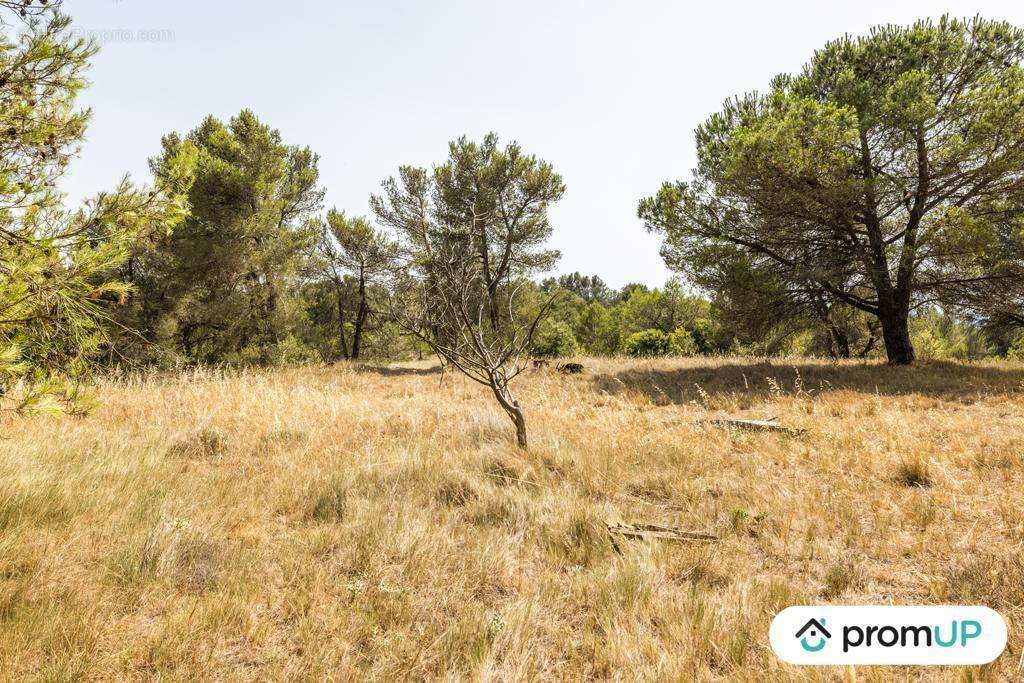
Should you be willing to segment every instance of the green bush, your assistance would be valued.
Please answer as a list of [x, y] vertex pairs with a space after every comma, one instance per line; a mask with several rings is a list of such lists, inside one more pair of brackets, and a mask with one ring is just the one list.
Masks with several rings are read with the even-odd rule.
[[697, 352], [707, 355], [711, 354], [720, 349], [716, 338], [719, 334], [718, 325], [708, 318], [699, 318], [693, 322], [693, 328], [690, 333], [696, 345]]
[[224, 362], [230, 365], [247, 366], [279, 366], [298, 365], [317, 362], [321, 359], [315, 349], [307, 346], [294, 335], [289, 335], [275, 344], [250, 344], [236, 352], [225, 355]]
[[626, 341], [624, 349], [628, 355], [635, 357], [692, 356], [698, 353], [698, 346], [692, 334], [684, 328], [680, 328], [669, 334], [657, 329], [648, 329], [631, 335]]
[[913, 345], [917, 358], [921, 360], [942, 360], [950, 358], [952, 354], [949, 346], [936, 331], [929, 329], [923, 329], [915, 332], [911, 335]]
[[932, 309], [915, 316], [910, 322], [910, 335], [917, 357], [923, 360], [964, 360], [987, 357], [995, 351], [991, 339], [986, 336], [984, 332], [948, 314]]
[[1007, 358], [1011, 360], [1024, 361], [1024, 334], [1020, 334], [1016, 339], [1007, 352]]
[[652, 358], [660, 356], [692, 356], [698, 353], [697, 343], [689, 331], [681, 327], [670, 335], [658, 330], [646, 330], [630, 335], [626, 342], [624, 349], [627, 354], [636, 358]]
[[924, 360], [936, 360], [967, 359], [980, 353], [971, 353], [971, 340], [966, 330], [950, 319], [931, 313], [919, 317], [911, 321], [910, 334], [917, 358]]
[[542, 357], [567, 357], [579, 355], [581, 349], [572, 330], [569, 325], [562, 321], [555, 321], [545, 320], [540, 326], [534, 338], [532, 349], [534, 355]]
[[671, 355], [684, 356], [694, 356], [699, 352], [699, 348], [694, 336], [691, 332], [684, 328], [679, 328], [669, 335], [670, 351]]
[[656, 357], [669, 355], [671, 347], [670, 336], [658, 329], [650, 329], [635, 333], [628, 337], [625, 343], [624, 350], [630, 357]]

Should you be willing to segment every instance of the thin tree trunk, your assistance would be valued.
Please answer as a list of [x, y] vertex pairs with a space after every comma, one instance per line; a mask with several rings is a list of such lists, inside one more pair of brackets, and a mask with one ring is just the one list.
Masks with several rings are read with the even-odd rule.
[[267, 313], [266, 319], [267, 329], [267, 335], [274, 344], [280, 343], [280, 337], [278, 328], [275, 320], [279, 302], [278, 292], [269, 275], [267, 276], [268, 284]]
[[483, 268], [483, 277], [488, 293], [488, 314], [493, 329], [497, 330], [499, 318], [498, 304], [496, 299], [497, 289], [499, 283], [500, 273], [492, 273], [492, 268], [486, 222], [477, 213], [474, 208], [473, 217], [474, 228], [478, 223], [480, 227], [478, 236], [479, 242], [478, 247]]
[[368, 310], [366, 298], [366, 288], [365, 275], [362, 269], [360, 269], [359, 288], [359, 305], [356, 318], [353, 337], [352, 352], [351, 356], [352, 360], [358, 360], [360, 357], [363, 332]]
[[367, 313], [365, 304], [360, 304], [354, 328], [351, 359], [354, 360], [359, 360], [361, 352], [363, 332]]
[[516, 432], [517, 443], [520, 448], [524, 450], [528, 449], [528, 440], [525, 414], [519, 403], [508, 390], [507, 386], [503, 386], [497, 378], [492, 377], [490, 385], [498, 401], [514, 425]]
[[867, 357], [868, 355], [874, 348], [877, 343], [877, 336], [872, 332], [869, 337], [868, 341], [866, 342], [864, 347], [857, 356], [862, 359]]
[[498, 283], [495, 281], [488, 285], [489, 315], [493, 331], [497, 332], [500, 320], [500, 313], [497, 298], [497, 291]]
[[339, 349], [341, 353], [341, 358], [347, 361], [350, 357], [345, 329], [345, 311], [342, 288], [337, 286], [336, 291], [339, 335]]
[[879, 323], [872, 323], [868, 322], [868, 331], [869, 337], [863, 348], [857, 356], [862, 359], [866, 358], [876, 346], [878, 339], [877, 333], [879, 328]]
[[517, 444], [519, 448], [524, 450], [528, 449], [528, 441], [527, 430], [524, 412], [516, 400], [514, 401], [512, 407], [508, 412], [510, 418], [515, 426], [516, 432]]
[[851, 350], [849, 338], [846, 332], [837, 326], [833, 326], [831, 333], [835, 344], [837, 357], [841, 359], [849, 359], [851, 356]]

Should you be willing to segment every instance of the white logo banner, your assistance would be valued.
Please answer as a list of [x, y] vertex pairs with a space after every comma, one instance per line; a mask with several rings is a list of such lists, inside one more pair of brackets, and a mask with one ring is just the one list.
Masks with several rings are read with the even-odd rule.
[[784, 662], [800, 665], [983, 665], [995, 660], [1005, 649], [1008, 637], [1006, 624], [1000, 615], [985, 606], [808, 606], [787, 608], [778, 614], [771, 625], [770, 640], [773, 650]]

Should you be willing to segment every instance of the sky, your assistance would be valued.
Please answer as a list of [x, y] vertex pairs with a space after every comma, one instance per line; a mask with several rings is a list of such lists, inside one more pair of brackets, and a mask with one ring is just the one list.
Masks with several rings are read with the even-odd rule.
[[1024, 25], [1024, 4], [1018, 0], [817, 0], [687, 2], [683, 0], [434, 0], [277, 0], [64, 0], [77, 30], [100, 43], [82, 101], [93, 113], [87, 141], [64, 186], [73, 202], [114, 186], [126, 172], [139, 182], [149, 182], [147, 160], [158, 152], [162, 134], [189, 131], [210, 113], [225, 120], [247, 107], [281, 133], [286, 144], [309, 146], [318, 153], [327, 205], [354, 215], [369, 214], [368, 199], [400, 165], [432, 166], [445, 160], [447, 142], [464, 134], [478, 139], [491, 130], [554, 165], [569, 189], [550, 214], [554, 230], [550, 245], [564, 254], [556, 272], [596, 273], [613, 287], [636, 281], [657, 287], [671, 276], [659, 257], [659, 238], [646, 233], [636, 214], [637, 201], [656, 192], [663, 181], [688, 178], [695, 161], [693, 130], [733, 95], [766, 88], [775, 74], [798, 71], [819, 46], [846, 33], [861, 34], [880, 24], [907, 24], [924, 17], [981, 15]]

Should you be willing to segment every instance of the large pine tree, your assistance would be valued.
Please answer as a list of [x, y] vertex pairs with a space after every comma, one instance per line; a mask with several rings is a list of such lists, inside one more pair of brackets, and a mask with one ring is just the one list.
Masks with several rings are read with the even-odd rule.
[[912, 310], [936, 300], [983, 310], [1024, 280], [1024, 241], [1020, 238], [1024, 191], [1024, 31], [1009, 24], [978, 19], [966, 22], [945, 18], [938, 22], [880, 28], [863, 38], [846, 37], [824, 46], [799, 75], [777, 77], [769, 93], [733, 99], [697, 131], [699, 164], [692, 182], [667, 183], [656, 196], [641, 202], [640, 214], [650, 229], [666, 235], [664, 254], [669, 264], [703, 279], [740, 254], [754, 273], [767, 274], [796, 300], [829, 299], [877, 317], [890, 362], [901, 365], [915, 360], [908, 327]]
[[[194, 181], [189, 192], [191, 216], [173, 232], [138, 244], [124, 270], [125, 279], [137, 287], [139, 294], [123, 324], [142, 333], [145, 351], [158, 350], [189, 361], [265, 363], [276, 361], [302, 313], [297, 293], [300, 271], [316, 239], [317, 230], [313, 220], [322, 203], [317, 156], [308, 149], [284, 145], [280, 133], [264, 124], [250, 111], [243, 111], [226, 124], [210, 116], [184, 138], [176, 133], [164, 137], [162, 154], [150, 163], [158, 182], [173, 172], [175, 160], [191, 149], [195, 155]], [[125, 335], [121, 342], [127, 349], [134, 338]]]

